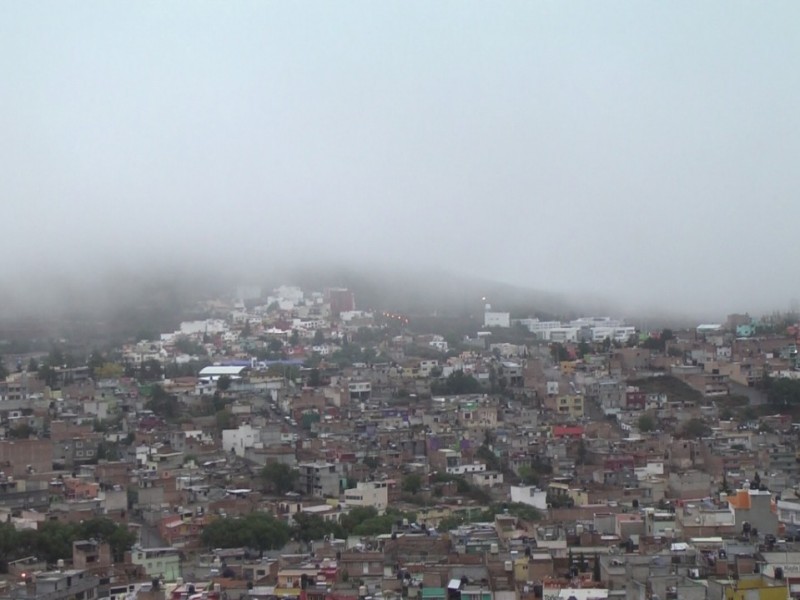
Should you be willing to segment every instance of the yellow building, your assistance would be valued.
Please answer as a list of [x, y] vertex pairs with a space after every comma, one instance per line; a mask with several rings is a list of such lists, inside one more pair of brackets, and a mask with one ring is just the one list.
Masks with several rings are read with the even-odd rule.
[[709, 580], [709, 598], [721, 598], [725, 600], [787, 600], [789, 596], [789, 589], [785, 581], [771, 580], [759, 575], [755, 575], [751, 577], [744, 577], [737, 580]]
[[563, 375], [572, 375], [575, 373], [576, 367], [578, 363], [577, 361], [562, 361], [559, 363], [559, 367]]
[[567, 416], [578, 419], [584, 417], [584, 405], [583, 396], [579, 395], [565, 395], [567, 396], [562, 396], [557, 399], [556, 410], [558, 414]]
[[444, 505], [435, 506], [422, 508], [416, 511], [417, 518], [419, 522], [422, 522], [434, 527], [438, 527], [439, 523], [444, 519], [453, 516], [454, 512], [451, 507]]

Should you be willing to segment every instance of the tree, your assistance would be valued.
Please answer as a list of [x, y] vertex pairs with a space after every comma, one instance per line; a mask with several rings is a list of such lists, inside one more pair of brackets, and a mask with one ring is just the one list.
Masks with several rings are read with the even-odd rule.
[[21, 423], [8, 430], [7, 434], [9, 438], [20, 439], [27, 439], [35, 434], [35, 430], [31, 426], [26, 423]]
[[356, 527], [363, 522], [378, 516], [378, 511], [374, 507], [368, 506], [362, 507], [354, 507], [346, 514], [341, 517], [340, 522], [341, 526], [348, 535], [351, 534]]
[[703, 419], [697, 418], [690, 419], [684, 424], [679, 433], [679, 437], [687, 439], [698, 439], [708, 437], [711, 433], [711, 428], [707, 425]]
[[296, 481], [299, 475], [298, 471], [282, 463], [273, 462], [265, 465], [262, 469], [260, 475], [264, 483], [267, 490], [277, 495], [282, 495], [293, 490]]
[[215, 418], [217, 430], [221, 431], [227, 429], [233, 428], [233, 422], [234, 422], [232, 413], [228, 409], [224, 409], [216, 412]]
[[82, 522], [77, 525], [75, 534], [78, 539], [96, 539], [106, 541], [110, 546], [112, 551], [112, 555], [115, 561], [120, 562], [124, 561], [124, 554], [133, 544], [136, 540], [136, 534], [127, 529], [125, 525], [119, 525], [110, 519], [106, 518], [94, 518]]
[[153, 359], [148, 359], [142, 363], [141, 367], [139, 370], [139, 379], [142, 381], [158, 381], [163, 379], [163, 369], [160, 361]]
[[582, 437], [579, 441], [577, 451], [577, 457], [576, 461], [578, 465], [586, 465], [589, 453], [585, 440]]
[[168, 393], [159, 385], [153, 385], [150, 400], [145, 404], [145, 408], [151, 411], [158, 416], [167, 420], [173, 420], [177, 418], [179, 414], [179, 403], [176, 396]]
[[54, 563], [59, 559], [70, 554], [73, 540], [91, 538], [107, 542], [110, 546], [114, 560], [121, 562], [124, 558], [124, 553], [130, 549], [136, 538], [135, 534], [129, 531], [125, 525], [119, 525], [107, 518], [94, 518], [78, 523], [63, 523], [55, 521], [48, 521], [41, 524], [38, 530], [15, 531], [12, 523], [0, 523], [0, 561], [11, 560], [34, 555], [49, 563]]
[[58, 373], [48, 363], [42, 363], [37, 372], [37, 378], [43, 382], [52, 389], [57, 387], [59, 383]]
[[338, 538], [342, 538], [346, 535], [342, 526], [337, 523], [329, 521], [319, 515], [301, 512], [294, 515], [292, 518], [295, 523], [294, 534], [298, 539], [305, 542], [309, 542], [322, 539], [328, 536], [333, 536]]
[[527, 465], [522, 465], [519, 469], [519, 476], [523, 484], [528, 485], [538, 485], [540, 480], [538, 473], [535, 472], [531, 466]]
[[216, 386], [217, 390], [222, 391], [226, 391], [230, 389], [231, 383], [231, 377], [227, 375], [222, 375], [217, 379]]
[[570, 360], [571, 357], [565, 347], [560, 343], [556, 342], [556, 343], [551, 344], [550, 349], [552, 358], [554, 362], [558, 363]]
[[412, 513], [405, 513], [390, 509], [383, 515], [370, 517], [363, 520], [352, 528], [349, 534], [361, 536], [370, 536], [391, 533], [394, 527], [397, 522], [406, 519], [410, 522], [416, 521], [416, 515]]
[[322, 385], [322, 382], [319, 368], [314, 368], [309, 372], [309, 376], [307, 381], [308, 387], [318, 387]]
[[204, 346], [187, 336], [183, 335], [176, 338], [174, 344], [175, 348], [182, 353], [193, 356], [202, 356], [207, 354]]
[[501, 461], [491, 448], [488, 445], [484, 443], [476, 450], [475, 456], [485, 462], [487, 466], [487, 469], [494, 471], [498, 471], [502, 469]]
[[413, 473], [403, 478], [402, 485], [402, 491], [412, 494], [417, 494], [421, 490], [422, 486], [422, 478], [419, 474]]
[[640, 416], [637, 422], [637, 425], [641, 433], [651, 432], [656, 429], [656, 422], [653, 416], [647, 413]]
[[283, 547], [289, 540], [291, 532], [287, 524], [266, 513], [255, 512], [246, 516], [237, 518], [223, 518], [213, 521], [202, 530], [201, 539], [205, 546], [211, 548], [226, 548], [243, 547], [261, 551], [279, 549]]
[[362, 462], [366, 466], [371, 470], [375, 470], [380, 466], [380, 462], [378, 457], [372, 456], [365, 456]]
[[57, 367], [66, 366], [66, 356], [60, 347], [55, 346], [50, 349], [46, 363], [52, 367]]
[[766, 385], [767, 392], [767, 396], [769, 403], [777, 407], [782, 408], [800, 404], [800, 381], [786, 378], [774, 378], [767, 376], [766, 382], [761, 385]]
[[5, 365], [4, 359], [1, 355], [0, 358], [0, 381], [3, 381], [8, 377], [9, 373], [7, 368]]
[[138, 503], [139, 495], [138, 488], [134, 487], [128, 487], [126, 493], [127, 491], [127, 505], [129, 510], [132, 510]]
[[313, 340], [313, 345], [318, 346], [322, 346], [325, 342], [325, 337], [323, 331], [319, 329], [318, 328], [315, 332]]
[[27, 370], [28, 373], [33, 373], [38, 372], [39, 368], [39, 364], [37, 360], [35, 358], [31, 357], [28, 363]]
[[460, 525], [464, 524], [465, 520], [463, 516], [459, 515], [451, 515], [441, 519], [437, 528], [438, 532], [444, 532], [458, 528]]
[[107, 379], [118, 379], [124, 374], [124, 370], [120, 365], [110, 362], [105, 362], [94, 370], [94, 378], [98, 380]]
[[434, 381], [431, 385], [431, 391], [435, 394], [451, 395], [470, 394], [478, 393], [481, 389], [480, 383], [471, 375], [466, 374], [462, 371], [458, 370], [453, 372], [443, 381]]
[[95, 349], [90, 354], [87, 361], [87, 365], [89, 369], [90, 373], [93, 378], [96, 378], [95, 373], [98, 368], [105, 364], [106, 360], [103, 354], [99, 350]]
[[114, 461], [119, 460], [119, 449], [117, 444], [109, 442], [105, 440], [101, 440], [98, 445], [96, 454], [93, 460], [88, 461], [91, 464], [97, 464], [98, 461], [103, 460], [110, 460]]

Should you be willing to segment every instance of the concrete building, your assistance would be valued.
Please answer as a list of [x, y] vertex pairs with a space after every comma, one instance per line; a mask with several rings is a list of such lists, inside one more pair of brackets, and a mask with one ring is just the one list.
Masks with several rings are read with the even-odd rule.
[[234, 452], [237, 456], [244, 457], [246, 450], [260, 445], [261, 439], [261, 433], [259, 429], [254, 428], [248, 424], [243, 424], [236, 429], [222, 430], [222, 449], [227, 452]]
[[325, 297], [330, 305], [330, 311], [332, 316], [337, 317], [344, 312], [355, 311], [355, 300], [353, 292], [345, 288], [330, 288], [325, 291]]
[[686, 499], [704, 498], [710, 496], [711, 492], [711, 478], [707, 473], [697, 470], [691, 469], [684, 472], [673, 472], [669, 474], [668, 483], [668, 491], [671, 498]]
[[348, 381], [348, 390], [350, 401], [367, 401], [370, 399], [372, 391], [372, 386], [370, 381]]
[[550, 331], [554, 329], [558, 329], [562, 327], [562, 323], [559, 321], [541, 321], [538, 319], [521, 319], [517, 322], [528, 329], [528, 331], [534, 334], [539, 338], [546, 341], [550, 341]]
[[511, 502], [518, 503], [527, 504], [543, 511], [547, 509], [547, 496], [546, 492], [534, 486], [511, 486], [510, 489]]
[[742, 531], [745, 522], [752, 528], [757, 529], [760, 534], [777, 534], [779, 525], [777, 507], [769, 491], [763, 490], [741, 489], [733, 495], [728, 497], [728, 501], [735, 514], [735, 524], [737, 531]]
[[556, 412], [560, 415], [576, 419], [581, 419], [584, 415], [584, 403], [583, 396], [579, 395], [566, 395], [558, 398], [556, 404]]
[[131, 552], [131, 563], [143, 567], [148, 576], [162, 578], [166, 581], [173, 582], [179, 578], [181, 573], [180, 568], [181, 563], [179, 550], [173, 547], [155, 548], [142, 548], [135, 545]]
[[492, 327], [509, 328], [511, 322], [510, 317], [510, 313], [506, 312], [494, 312], [487, 310], [484, 314], [484, 327], [490, 328]]
[[388, 505], [388, 484], [382, 481], [380, 482], [358, 482], [355, 488], [345, 490], [345, 501], [348, 506], [374, 507], [380, 514], [384, 513]]
[[300, 492], [309, 496], [322, 497], [338, 497], [343, 488], [342, 483], [342, 476], [338, 467], [335, 463], [321, 462], [314, 462], [312, 463], [303, 463], [298, 465], [299, 474], [298, 487]]
[[[92, 600], [98, 596], [99, 578], [91, 575], [86, 571], [82, 570], [72, 569], [73, 570], [56, 571], [41, 573], [37, 575], [33, 583], [34, 589], [33, 597], [39, 600]], [[30, 598], [29, 594], [19, 598]]]
[[11, 475], [17, 478], [29, 476], [31, 473], [52, 471], [53, 463], [53, 442], [48, 439], [28, 439], [26, 440], [13, 440], [0, 441], [0, 465], [4, 465], [3, 470], [6, 475]]

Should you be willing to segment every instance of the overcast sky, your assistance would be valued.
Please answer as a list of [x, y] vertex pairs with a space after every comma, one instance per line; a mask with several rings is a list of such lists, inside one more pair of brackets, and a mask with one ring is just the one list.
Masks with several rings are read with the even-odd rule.
[[0, 5], [0, 188], [5, 209], [1, 246], [5, 263], [81, 267], [88, 259], [132, 264], [156, 255], [251, 257], [252, 261], [378, 260], [390, 264], [432, 265], [550, 291], [585, 292], [640, 306], [705, 311], [785, 309], [800, 292], [797, 285], [800, 158], [800, 2], [785, 2], [429, 2], [412, 2], [5, 2]]

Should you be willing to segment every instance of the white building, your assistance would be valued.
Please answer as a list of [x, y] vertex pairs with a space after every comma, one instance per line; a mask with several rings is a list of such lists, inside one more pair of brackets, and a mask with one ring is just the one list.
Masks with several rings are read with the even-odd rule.
[[354, 320], [367, 319], [372, 319], [374, 316], [372, 312], [363, 311], [359, 310], [353, 310], [351, 311], [343, 311], [339, 313], [340, 320], [344, 322], [349, 322]]
[[630, 337], [634, 336], [636, 332], [635, 327], [629, 326], [598, 326], [591, 328], [593, 342], [601, 342], [607, 338], [622, 343], [626, 342]]
[[384, 513], [388, 505], [388, 484], [385, 482], [358, 482], [356, 488], [345, 490], [345, 503], [349, 506], [374, 507], [380, 514]]
[[304, 298], [304, 294], [301, 288], [294, 286], [283, 285], [274, 290], [275, 295], [281, 300], [289, 302], [293, 304], [301, 304]]
[[581, 317], [568, 323], [570, 327], [588, 327], [592, 328], [599, 327], [615, 328], [620, 327], [623, 325], [622, 321], [608, 317]]
[[449, 345], [447, 341], [441, 340], [432, 340], [428, 345], [433, 348], [441, 352], [445, 353], [449, 351]]
[[227, 324], [222, 319], [205, 319], [207, 320], [188, 321], [180, 323], [180, 334], [185, 335], [206, 334], [215, 334], [224, 332], [228, 329]]
[[311, 331], [319, 329], [323, 329], [329, 324], [323, 319], [309, 319], [307, 320], [293, 319], [293, 328], [300, 330]]
[[142, 548], [138, 546], [134, 546], [131, 551], [131, 563], [134, 565], [142, 566], [148, 576], [161, 578], [165, 581], [170, 582], [176, 581], [180, 575], [180, 553], [178, 549], [173, 547], [151, 548]]
[[461, 475], [485, 472], [486, 470], [486, 463], [477, 463], [449, 466], [445, 469], [448, 474]]
[[577, 342], [580, 328], [574, 327], [563, 327], [559, 328], [554, 328], [549, 330], [549, 340], [552, 342], [564, 343], [571, 342]]
[[421, 360], [419, 366], [419, 373], [421, 377], [426, 377], [430, 376], [432, 370], [438, 368], [439, 364], [438, 360]]
[[795, 502], [783, 500], [777, 500], [777, 513], [779, 522], [787, 525], [791, 525], [796, 527], [800, 526], [800, 502]]
[[221, 377], [226, 376], [233, 380], [241, 378], [248, 369], [248, 367], [236, 365], [232, 366], [218, 365], [210, 365], [200, 370], [198, 377], [201, 380], [216, 381]]
[[486, 311], [484, 315], [484, 327], [491, 327], [510, 328], [510, 313], [506, 312], [496, 312]]
[[512, 503], [520, 503], [529, 505], [543, 511], [547, 509], [547, 495], [546, 491], [541, 490], [533, 486], [510, 486], [511, 496]]
[[543, 590], [543, 600], [567, 600], [571, 599], [578, 600], [606, 600], [609, 596], [609, 590], [604, 588], [563, 588], [545, 587]]
[[483, 472], [472, 473], [471, 477], [474, 484], [485, 487], [490, 487], [503, 484], [504, 478], [502, 473], [495, 471], [481, 471]]
[[659, 477], [664, 475], [664, 465], [663, 461], [650, 461], [643, 467], [634, 467], [634, 474], [638, 480], [643, 480], [650, 479], [654, 477]]
[[237, 456], [244, 457], [245, 451], [249, 448], [254, 448], [261, 445], [261, 430], [255, 429], [249, 424], [244, 424], [235, 429], [222, 430], [222, 447], [223, 451], [228, 452], [233, 451]]
[[518, 322], [539, 338], [543, 340], [550, 340], [550, 331], [554, 329], [558, 329], [562, 327], [562, 323], [559, 321], [542, 321], [535, 319], [520, 319]]

